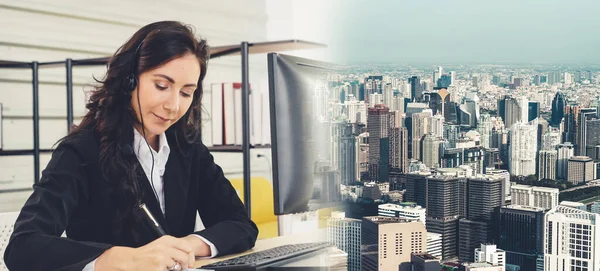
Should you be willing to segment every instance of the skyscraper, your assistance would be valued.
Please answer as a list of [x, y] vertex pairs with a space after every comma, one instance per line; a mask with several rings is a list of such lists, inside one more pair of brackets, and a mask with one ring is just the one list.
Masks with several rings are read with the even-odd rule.
[[420, 78], [418, 76], [414, 76], [408, 79], [408, 80], [411, 86], [411, 100], [414, 101], [421, 101], [423, 93], [423, 89]]
[[[595, 121], [597, 119], [596, 108], [581, 108], [577, 117], [576, 141], [575, 148], [576, 146], [575, 153], [577, 155], [586, 156], [586, 146], [590, 143], [591, 147], [596, 146], [591, 141], [596, 141], [596, 140], [592, 140], [588, 142], [587, 137], [588, 124], [592, 125], [594, 130], [597, 130], [596, 125], [600, 124]], [[591, 137], [600, 138], [600, 135], [594, 135], [590, 133]], [[599, 143], [600, 140], [597, 140]]]
[[539, 153], [538, 161], [539, 159], [538, 174], [538, 180], [547, 179], [556, 180], [556, 171], [557, 159], [558, 155], [556, 150], [542, 150]]
[[425, 193], [427, 214], [427, 231], [437, 233], [442, 235], [442, 245], [443, 259], [451, 258], [458, 256], [458, 226], [459, 218], [466, 215], [467, 185], [467, 180], [464, 178], [437, 175], [427, 178]]
[[558, 205], [559, 195], [559, 189], [556, 188], [538, 187], [526, 185], [512, 185], [511, 187], [512, 205], [517, 205], [533, 207], [541, 208], [545, 210], [548, 210]]
[[566, 142], [562, 144], [559, 144], [557, 148], [558, 152], [557, 163], [557, 178], [562, 180], [566, 180], [567, 179], [568, 167], [568, 159], [574, 156], [574, 146], [570, 142]]
[[380, 182], [386, 182], [389, 178], [389, 145], [390, 123], [389, 110], [385, 105], [379, 104], [372, 108], [369, 108], [368, 115], [369, 147], [369, 176], [371, 181]]
[[423, 111], [424, 112], [412, 114], [412, 158], [418, 160], [422, 160], [421, 155], [421, 141], [426, 134], [428, 133], [431, 128], [432, 115], [430, 108]]
[[357, 157], [356, 148], [357, 143], [356, 138], [354, 132], [354, 124], [350, 123], [340, 123], [336, 124], [338, 129], [338, 145], [337, 152], [338, 150], [337, 160], [338, 164], [337, 166], [340, 173], [341, 179], [342, 184], [347, 185], [356, 181], [355, 174], [357, 164], [356, 163], [356, 155]]
[[492, 125], [490, 119], [490, 115], [486, 113], [487, 114], [482, 114], [481, 119], [478, 123], [477, 131], [479, 132], [481, 141], [480, 144], [483, 147], [487, 149], [491, 148], [491, 147]]
[[559, 205], [552, 209], [545, 215], [544, 238], [544, 265], [546, 271], [577, 270], [598, 270], [600, 267], [600, 255], [597, 251], [600, 244], [600, 228], [596, 224], [600, 219], [600, 215], [569, 207]]
[[[517, 99], [513, 97], [505, 96], [504, 98], [498, 101], [498, 112], [500, 116], [504, 122], [506, 128], [511, 128], [513, 124], [517, 123], [519, 120], [528, 119], [528, 103], [525, 103], [526, 99], [525, 100], [521, 99]], [[522, 107], [525, 106], [525, 108]]]
[[504, 203], [503, 179], [498, 177], [486, 176], [480, 175], [480, 177], [468, 178], [468, 194], [467, 213], [466, 218], [460, 220], [459, 229], [459, 260], [471, 262], [474, 261], [474, 250], [484, 243], [492, 242], [495, 234], [493, 230], [492, 223], [494, 219], [494, 214]]
[[556, 150], [558, 146], [561, 142], [561, 136], [559, 132], [554, 130], [549, 130], [543, 135], [542, 140], [542, 145], [541, 150]]
[[391, 156], [391, 166], [393, 170], [405, 173], [408, 171], [408, 133], [406, 127], [397, 127], [392, 129], [392, 133], [390, 141], [392, 153]]
[[520, 267], [520, 270], [536, 270], [536, 265], [537, 259], [543, 257], [543, 245], [544, 237], [543, 233], [544, 227], [544, 209], [540, 208], [516, 205], [511, 205], [500, 208], [500, 210], [497, 224], [498, 228], [497, 247], [506, 251], [506, 267], [516, 266]]
[[426, 252], [427, 247], [427, 232], [423, 223], [411, 221], [405, 219], [388, 217], [373, 216], [363, 217], [361, 225], [362, 229], [361, 240], [361, 270], [397, 270], [400, 264], [410, 262], [410, 257], [412, 253], [422, 253]]
[[423, 147], [422, 152], [423, 156], [422, 159], [424, 164], [430, 168], [434, 168], [439, 167], [439, 163], [440, 157], [439, 158], [440, 146], [440, 141], [438, 137], [431, 132], [424, 137], [423, 142]]
[[361, 270], [361, 256], [360, 252], [361, 240], [361, 220], [348, 218], [345, 217], [345, 213], [341, 212], [333, 212], [327, 222], [327, 239], [339, 249], [347, 253], [348, 265], [347, 263], [348, 270], [359, 271]]
[[511, 143], [509, 148], [510, 162], [509, 170], [512, 175], [519, 176], [527, 176], [536, 174], [536, 163], [537, 141], [537, 131], [538, 127], [536, 119], [534, 121], [527, 123], [518, 122], [511, 127], [510, 132]]
[[590, 158], [586, 156], [574, 156], [568, 159], [568, 176], [567, 180], [571, 183], [576, 185], [581, 183], [585, 183], [594, 179], [595, 174], [595, 170], [594, 161]]
[[539, 118], [540, 114], [540, 102], [530, 101], [528, 103], [528, 117], [527, 121], [531, 121], [534, 119]]

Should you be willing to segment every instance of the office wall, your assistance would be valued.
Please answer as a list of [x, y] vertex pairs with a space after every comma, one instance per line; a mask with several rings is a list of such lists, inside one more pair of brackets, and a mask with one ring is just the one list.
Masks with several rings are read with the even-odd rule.
[[[195, 26], [198, 35], [208, 39], [210, 46], [237, 44], [242, 41], [266, 41], [268, 18], [264, 0], [247, 0], [209, 1], [187, 0], [157, 1], [99, 1], [94, 6], [90, 1], [68, 0], [22, 0], [18, 1], [0, 0], [0, 60], [25, 61], [59, 61], [69, 58], [77, 59], [110, 56], [139, 28], [148, 23], [161, 20], [178, 20]], [[2, 137], [4, 150], [33, 149], [31, 70], [0, 69], [0, 101], [3, 105]], [[60, 138], [66, 134], [66, 103], [65, 66], [39, 68], [40, 148], [50, 148]], [[0, 190], [31, 187], [34, 177], [32, 156], [0, 157]], [[74, 112], [76, 124], [85, 112], [86, 91], [90, 90], [94, 80], [92, 76], [101, 79], [106, 71], [104, 66], [90, 67], [76, 67], [73, 71]], [[240, 57], [232, 56], [210, 60], [206, 83], [241, 81]], [[242, 158], [240, 153], [214, 153], [215, 159], [223, 168], [229, 178], [242, 177]], [[18, 210], [30, 192], [0, 193], [0, 212]], [[266, 80], [266, 57], [262, 55], [250, 56], [250, 81]], [[253, 175], [260, 175], [270, 178], [268, 159], [256, 158], [256, 151], [270, 156], [270, 150], [253, 150]], [[44, 169], [51, 154], [41, 154], [40, 170]]]

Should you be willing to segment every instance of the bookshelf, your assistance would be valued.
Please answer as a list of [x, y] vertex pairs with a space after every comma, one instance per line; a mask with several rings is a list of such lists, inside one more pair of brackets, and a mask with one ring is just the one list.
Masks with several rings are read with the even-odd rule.
[[[211, 47], [211, 59], [220, 57], [233, 56], [240, 56], [241, 60], [242, 84], [242, 125], [243, 141], [242, 145], [220, 145], [208, 147], [211, 152], [235, 152], [243, 154], [244, 194], [244, 200], [249, 217], [251, 207], [250, 198], [250, 148], [270, 148], [271, 145], [250, 145], [249, 121], [249, 54], [263, 54], [271, 52], [323, 48], [327, 45], [318, 43], [294, 39], [277, 41], [257, 42], [252, 43], [245, 41], [239, 44]], [[95, 66], [108, 64], [110, 57], [79, 59], [72, 59], [68, 58], [63, 61], [43, 62], [21, 62], [0, 60], [0, 68], [32, 69], [33, 113], [33, 132], [34, 148], [30, 150], [0, 150], [0, 156], [34, 155], [34, 183], [39, 181], [40, 167], [39, 159], [40, 153], [52, 153], [50, 149], [41, 150], [39, 146], [39, 106], [38, 71], [40, 66], [57, 66], [64, 65], [66, 70], [66, 113], [67, 131], [70, 131], [73, 124], [73, 93], [72, 70], [79, 66]]]

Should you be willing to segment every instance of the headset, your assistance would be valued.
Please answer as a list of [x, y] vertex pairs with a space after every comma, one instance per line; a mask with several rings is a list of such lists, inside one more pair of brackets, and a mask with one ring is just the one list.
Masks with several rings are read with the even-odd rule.
[[[139, 52], [142, 46], [148, 37], [146, 36], [139, 44], [134, 52], [131, 62], [131, 70], [122, 83], [122, 88], [125, 93], [128, 94], [134, 91], [138, 85], [137, 68], [139, 60]], [[154, 158], [153, 151], [148, 142], [146, 138], [145, 129], [140, 99], [138, 89], [137, 96], [138, 106], [140, 114], [140, 118], [142, 127], [142, 132], [144, 140], [146, 144], [151, 155], [152, 161], [151, 172], [150, 177], [150, 181], [154, 194], [159, 204], [160, 209], [160, 200], [155, 188], [153, 180]], [[127, 144], [123, 149], [125, 155], [129, 155], [133, 154], [133, 148]]]

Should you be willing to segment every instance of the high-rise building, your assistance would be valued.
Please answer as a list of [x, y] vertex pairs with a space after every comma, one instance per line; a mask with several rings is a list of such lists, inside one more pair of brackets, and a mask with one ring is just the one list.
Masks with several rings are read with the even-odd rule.
[[585, 155], [590, 157], [594, 159], [600, 160], [600, 158], [595, 154], [595, 150], [596, 146], [600, 145], [600, 118], [594, 117], [593, 118], [589, 118], [585, 120], [585, 124], [583, 133], [585, 133], [585, 138], [581, 141], [585, 148]]
[[495, 266], [505, 266], [506, 252], [503, 250], [497, 248], [497, 245], [491, 244], [481, 244], [479, 248], [475, 248], [474, 255], [475, 262], [485, 262], [490, 263]]
[[369, 132], [369, 176], [371, 181], [380, 182], [387, 182], [389, 178], [389, 144], [390, 124], [389, 109], [385, 106], [380, 104], [375, 106], [374, 108], [369, 108], [369, 119], [367, 128]]
[[408, 80], [411, 86], [411, 100], [416, 101], [421, 101], [423, 93], [423, 89], [420, 78], [418, 76], [414, 76], [408, 79]]
[[427, 232], [423, 223], [411, 221], [405, 219], [388, 217], [374, 216], [371, 216], [362, 218], [361, 253], [361, 270], [387, 270], [398, 269], [400, 265], [411, 261], [410, 255], [414, 253], [424, 253], [427, 249]]
[[576, 185], [581, 183], [585, 183], [594, 179], [596, 169], [595, 171], [594, 161], [590, 158], [586, 156], [574, 156], [568, 159], [568, 176], [567, 180], [571, 183]]
[[533, 101], [529, 101], [528, 104], [528, 117], [527, 121], [531, 121], [537, 118], [539, 118], [540, 114], [540, 102]]
[[[513, 97], [505, 96], [502, 100], [498, 100], [498, 109], [499, 117], [501, 117], [504, 122], [506, 128], [511, 128], [513, 124], [517, 123], [519, 120], [528, 119], [528, 103], [523, 102], [527, 100], [517, 99]], [[525, 108], [522, 107], [525, 106]]]
[[495, 234], [492, 227], [495, 211], [504, 204], [503, 178], [480, 175], [477, 177], [468, 178], [467, 214], [465, 219], [460, 219], [459, 230], [459, 260], [465, 262], [472, 262], [474, 259], [473, 251], [482, 244], [493, 241]]
[[412, 114], [412, 146], [411, 144], [412, 150], [412, 159], [422, 160], [421, 153], [421, 142], [424, 136], [429, 133], [431, 126], [432, 117], [431, 110], [424, 110], [423, 112], [419, 113]]
[[399, 271], [437, 271], [441, 270], [440, 259], [434, 255], [429, 253], [421, 253], [419, 254], [415, 254], [411, 255], [411, 261], [409, 265], [408, 263], [400, 265]]
[[544, 223], [544, 209], [540, 208], [516, 205], [510, 205], [500, 208], [497, 224], [498, 230], [497, 240], [498, 248], [503, 249], [506, 253], [506, 267], [518, 267], [522, 270], [536, 270], [536, 265], [538, 258], [543, 258], [543, 243], [544, 239], [543, 235]]
[[437, 114], [432, 116], [432, 119], [430, 132], [434, 134], [435, 136], [439, 137], [443, 137], [444, 131], [444, 118], [441, 114]]
[[430, 168], [435, 168], [439, 167], [439, 163], [440, 159], [439, 155], [440, 151], [440, 140], [435, 134], [429, 133], [424, 137], [423, 141], [422, 156], [422, 160], [424, 164]]
[[473, 174], [483, 174], [485, 168], [484, 164], [485, 156], [485, 149], [479, 145], [474, 147], [464, 148], [463, 151], [463, 156], [462, 154], [463, 160], [462, 165], [470, 166], [473, 170]]
[[556, 188], [538, 187], [526, 185], [511, 185], [511, 205], [519, 205], [532, 207], [536, 207], [548, 210], [559, 204], [558, 203], [559, 197], [559, 189]]
[[510, 136], [511, 143], [509, 149], [509, 170], [512, 175], [519, 176], [527, 176], [536, 174], [536, 164], [537, 142], [537, 120], [527, 123], [518, 122], [511, 127]]
[[[593, 143], [600, 143], [600, 135], [594, 135], [592, 131], [592, 133], [588, 133], [588, 124], [592, 126], [591, 128], [595, 131], [600, 130], [600, 120], [598, 120], [595, 108], [581, 108], [577, 117], [576, 142], [575, 147], [576, 145], [575, 154], [577, 155], [586, 156], [586, 147], [589, 145], [591, 147], [597, 145]], [[591, 140], [588, 140], [587, 135], [592, 136]]]
[[542, 140], [542, 145], [541, 150], [556, 150], [558, 146], [561, 142], [561, 136], [559, 132], [554, 130], [549, 130], [543, 135]]
[[452, 84], [452, 80], [451, 75], [449, 75], [443, 74], [445, 75], [441, 75], [441, 77], [436, 81], [437, 85], [437, 87], [442, 88], [447, 88]]
[[538, 159], [539, 163], [538, 172], [538, 180], [547, 179], [556, 180], [556, 171], [557, 159], [558, 155], [556, 150], [544, 150], [539, 152], [539, 156]]
[[559, 205], [545, 214], [544, 239], [544, 266], [546, 271], [577, 270], [598, 270], [600, 267], [600, 254], [597, 253], [600, 242], [600, 228], [596, 224], [600, 219], [600, 215], [584, 211], [579, 209]]
[[562, 180], [566, 180], [568, 176], [567, 177], [568, 169], [568, 161], [573, 155], [574, 157], [574, 148], [573, 144], [569, 142], [564, 142], [566, 143], [560, 144], [558, 145], [557, 149], [558, 153], [557, 162], [557, 178]]
[[422, 207], [415, 204], [411, 206], [403, 206], [395, 204], [380, 204], [378, 207], [378, 215], [380, 216], [393, 217], [397, 217], [412, 221], [418, 221], [424, 224], [426, 223], [426, 210]]
[[428, 232], [442, 234], [442, 259], [446, 259], [458, 256], [458, 221], [460, 217], [466, 216], [467, 210], [466, 202], [467, 198], [467, 181], [466, 177], [459, 177], [448, 175], [439, 175], [432, 176], [428, 171], [427, 173], [409, 174], [404, 174], [402, 177], [406, 183], [407, 190], [405, 194], [405, 200], [415, 202], [421, 206], [425, 207], [427, 211], [426, 224]]
[[347, 253], [347, 264], [348, 270], [359, 271], [361, 270], [361, 255], [360, 251], [361, 241], [361, 220], [349, 218], [345, 218], [345, 213], [341, 212], [333, 212], [327, 222], [327, 239], [339, 249]]
[[486, 113], [487, 114], [482, 114], [480, 121], [478, 123], [477, 131], [479, 132], [481, 141], [480, 144], [483, 147], [487, 149], [491, 148], [491, 144], [492, 128], [491, 119], [490, 115]]
[[446, 123], [444, 125], [444, 133], [443, 137], [448, 140], [449, 146], [449, 148], [455, 148], [456, 146], [456, 142], [459, 137], [459, 126]]
[[337, 152], [338, 150], [337, 160], [338, 164], [337, 166], [340, 173], [341, 180], [342, 184], [347, 185], [356, 181], [357, 181], [355, 176], [356, 168], [356, 147], [357, 143], [354, 131], [354, 124], [350, 123], [341, 123], [337, 124], [339, 136], [338, 141], [338, 145]]
[[428, 232], [427, 241], [427, 253], [428, 253], [440, 259], [442, 258], [442, 235], [436, 233]]
[[392, 133], [390, 141], [391, 146], [391, 167], [393, 171], [406, 173], [408, 170], [408, 130], [404, 127], [397, 127], [392, 129]]

